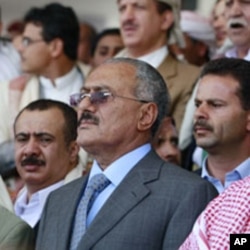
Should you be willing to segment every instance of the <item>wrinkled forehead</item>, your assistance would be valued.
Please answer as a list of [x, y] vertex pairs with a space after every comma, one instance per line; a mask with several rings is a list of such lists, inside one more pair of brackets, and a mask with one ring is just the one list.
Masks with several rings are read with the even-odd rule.
[[106, 63], [99, 66], [91, 72], [89, 76], [87, 78], [85, 83], [84, 88], [96, 88], [101, 87], [99, 88], [105, 87], [107, 88], [120, 90], [121, 89], [127, 89], [134, 88], [136, 85], [136, 70], [134, 66], [130, 64], [122, 62], [118, 62], [114, 63]]

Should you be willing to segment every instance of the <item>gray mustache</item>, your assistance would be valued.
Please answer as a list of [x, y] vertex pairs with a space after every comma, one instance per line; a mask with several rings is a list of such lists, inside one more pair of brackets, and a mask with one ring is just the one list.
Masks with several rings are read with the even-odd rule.
[[228, 20], [227, 24], [227, 28], [230, 28], [234, 26], [239, 25], [244, 27], [248, 26], [248, 25], [247, 21], [243, 18], [232, 18]]

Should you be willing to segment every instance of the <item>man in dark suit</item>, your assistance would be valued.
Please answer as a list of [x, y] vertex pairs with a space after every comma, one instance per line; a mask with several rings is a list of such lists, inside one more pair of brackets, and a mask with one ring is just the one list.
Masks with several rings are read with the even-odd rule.
[[[40, 223], [37, 242], [37, 250], [47, 249], [54, 250], [78, 249], [85, 250], [89, 249], [102, 250], [110, 249], [129, 250], [140, 250], [177, 249], [189, 233], [196, 218], [205, 207], [207, 203], [218, 194], [211, 184], [194, 174], [162, 160], [151, 147], [149, 142], [156, 131], [162, 119], [166, 116], [169, 106], [169, 98], [165, 82], [159, 73], [152, 67], [146, 63], [138, 60], [125, 58], [117, 58], [109, 60], [91, 72], [81, 93], [71, 96], [71, 103], [76, 106], [78, 114], [78, 143], [93, 156], [94, 160], [90, 174], [52, 193], [48, 200]], [[89, 185], [97, 174], [102, 174], [109, 180], [109, 184], [96, 198], [86, 217], [80, 221], [77, 216], [80, 209], [85, 207], [81, 205], [82, 198], [86, 198]], [[80, 228], [86, 218], [86, 231], [82, 234], [78, 243], [78, 248], [72, 246], [79, 227], [75, 227], [77, 222], [82, 221]]]

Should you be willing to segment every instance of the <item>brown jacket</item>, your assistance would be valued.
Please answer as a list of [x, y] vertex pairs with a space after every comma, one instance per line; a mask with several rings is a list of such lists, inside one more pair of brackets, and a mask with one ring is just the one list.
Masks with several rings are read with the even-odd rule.
[[195, 84], [199, 74], [200, 70], [198, 67], [185, 63], [179, 61], [169, 54], [164, 60], [162, 64], [158, 67], [158, 71], [160, 72], [164, 79], [167, 85], [171, 98], [171, 102], [170, 115], [174, 117], [178, 131], [179, 131], [184, 114], [186, 105], [190, 97]]

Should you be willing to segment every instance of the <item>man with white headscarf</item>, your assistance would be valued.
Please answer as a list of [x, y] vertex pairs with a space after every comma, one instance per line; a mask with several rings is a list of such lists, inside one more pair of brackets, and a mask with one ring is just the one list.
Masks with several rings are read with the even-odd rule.
[[200, 66], [209, 61], [215, 49], [215, 38], [214, 31], [210, 23], [209, 19], [202, 16], [196, 12], [192, 11], [183, 10], [181, 13], [181, 19], [180, 23], [182, 32], [184, 33], [185, 43], [186, 44], [182, 51], [186, 60], [190, 63], [195, 65]]

